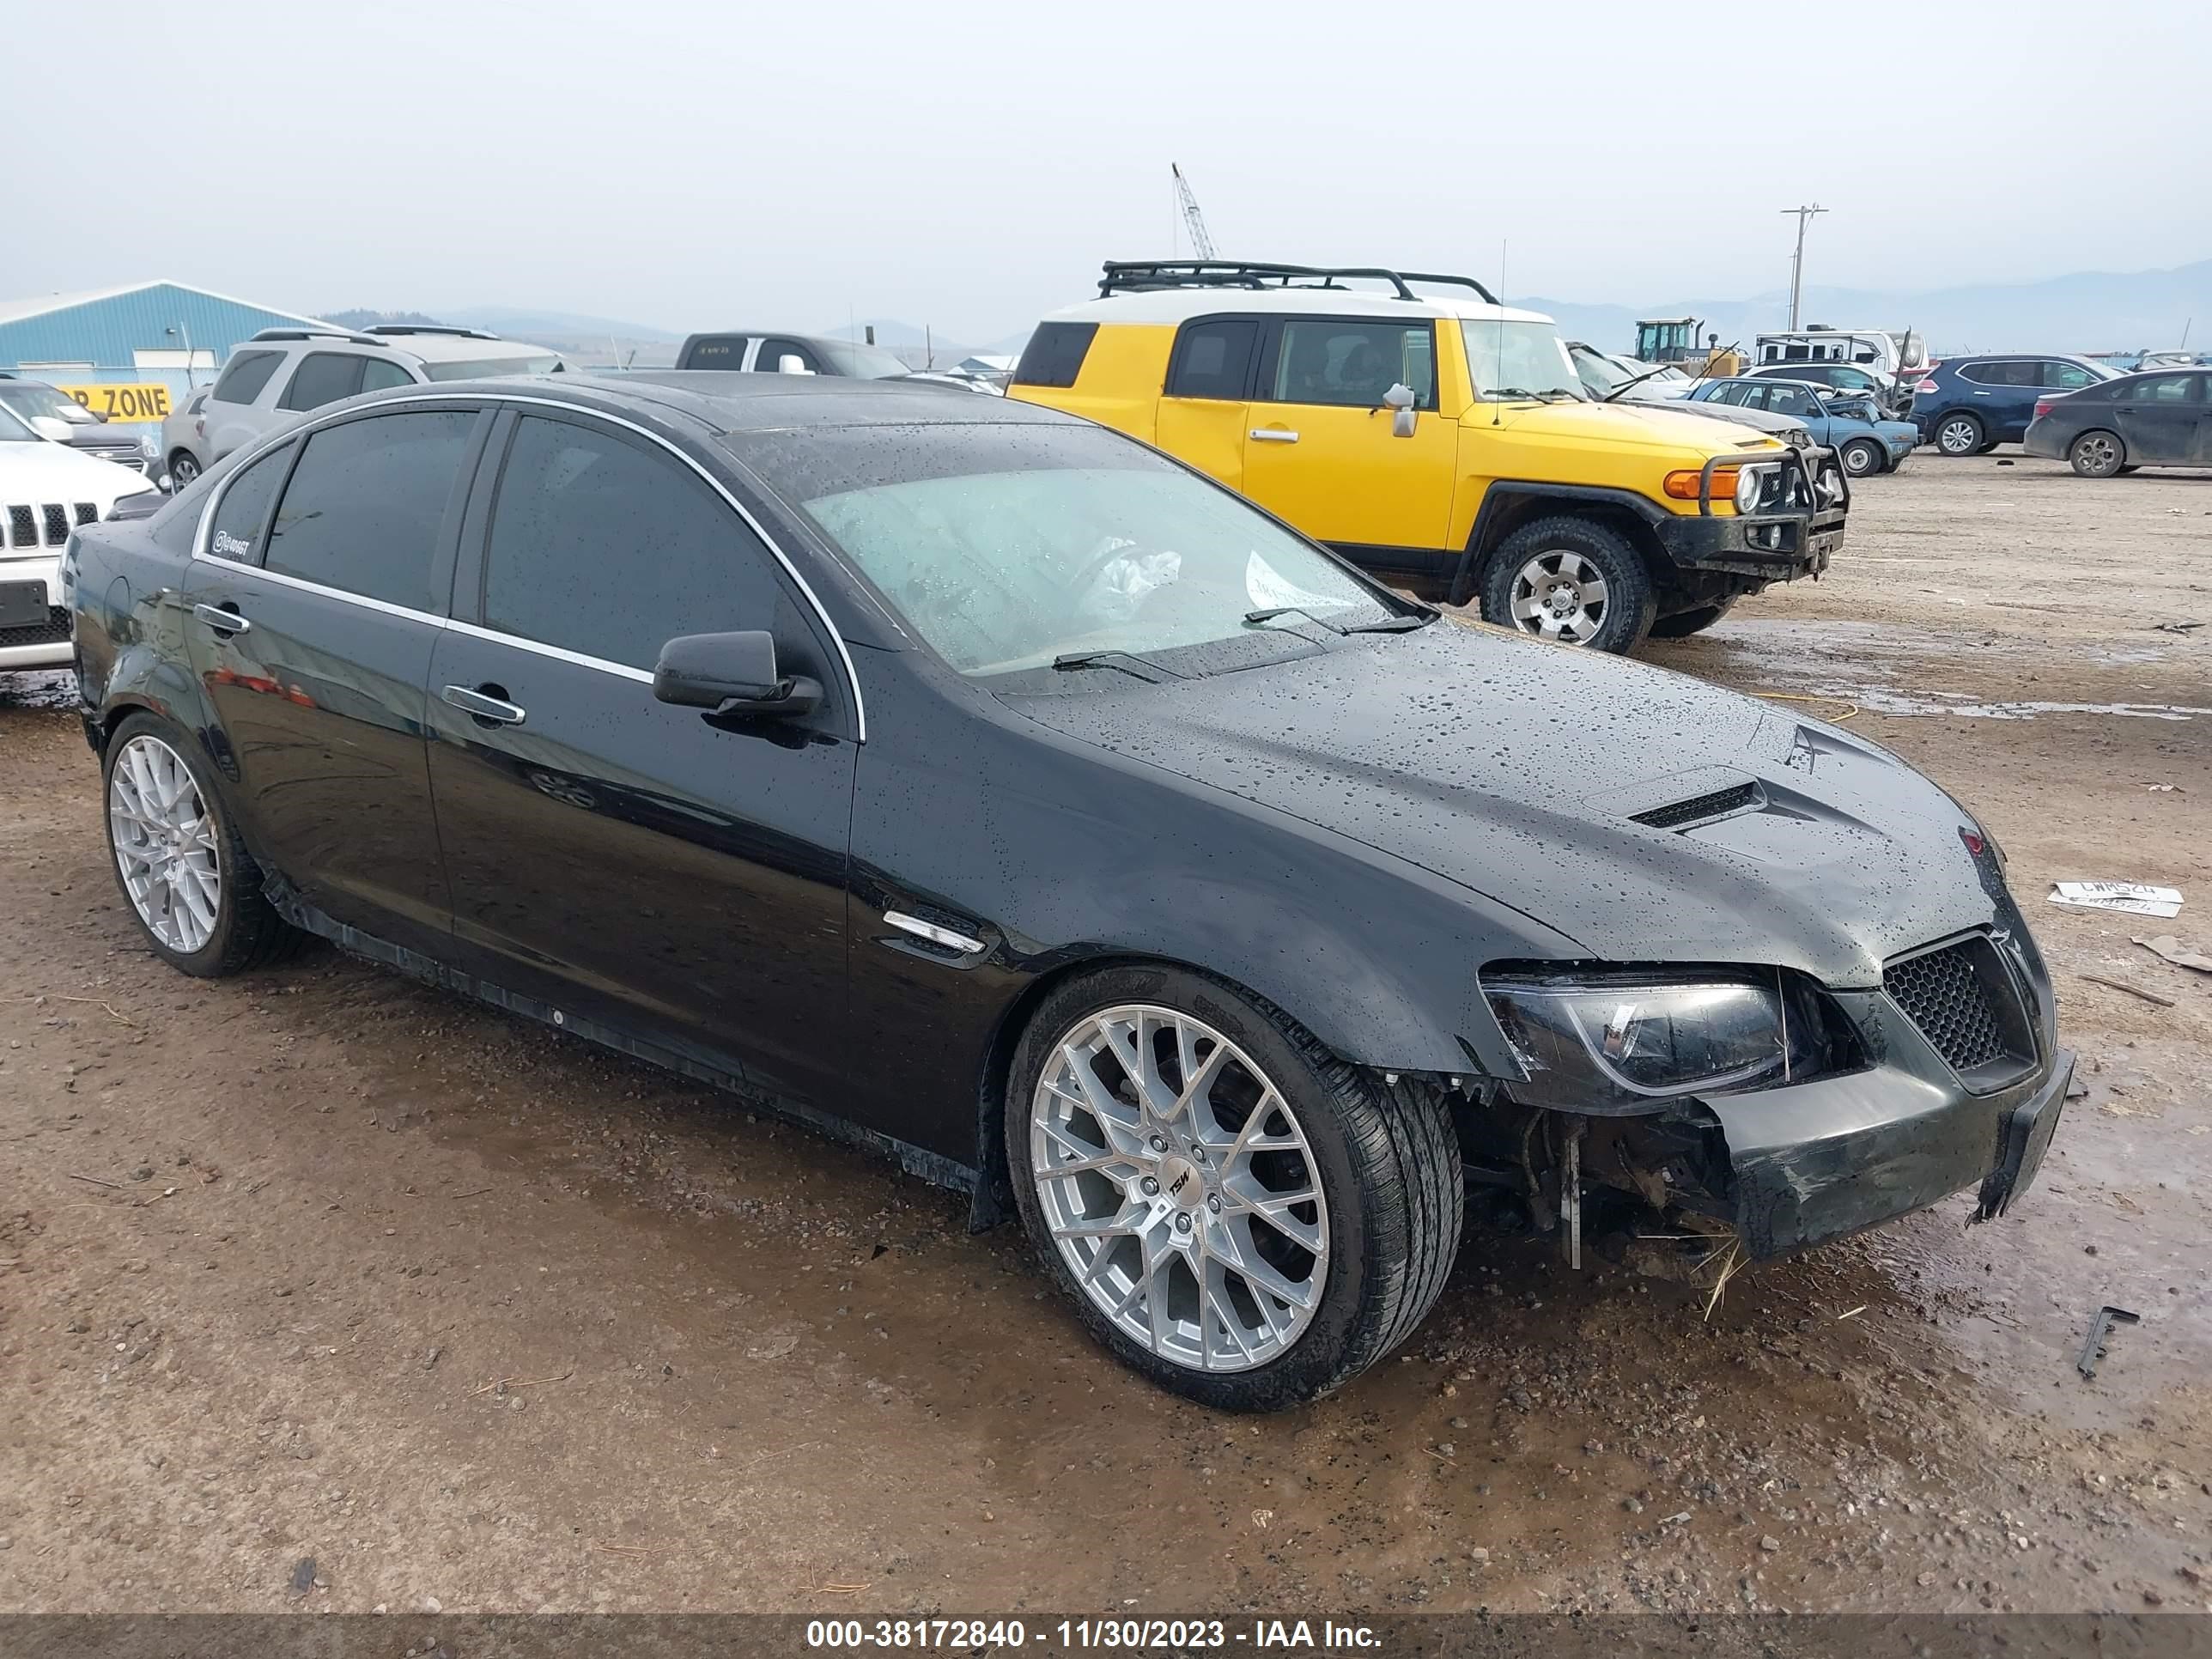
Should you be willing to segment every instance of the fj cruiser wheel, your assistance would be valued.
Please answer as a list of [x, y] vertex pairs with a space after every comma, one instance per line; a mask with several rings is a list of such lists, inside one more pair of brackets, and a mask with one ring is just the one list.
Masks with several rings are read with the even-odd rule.
[[194, 456], [188, 451], [180, 449], [171, 456], [166, 464], [173, 490], [181, 491], [191, 484], [200, 474], [202, 469]]
[[1978, 418], [1970, 413], [1960, 412], [1946, 416], [1937, 423], [1934, 435], [1935, 446], [1947, 457], [1962, 458], [1979, 453], [1985, 446], [1985, 429]]
[[1023, 1035], [1010, 1069], [1004, 1133], [1011, 1180], [1029, 1237], [1090, 1332], [1126, 1363], [1162, 1386], [1221, 1410], [1268, 1410], [1310, 1401], [1340, 1387], [1403, 1341], [1436, 1301], [1455, 1254], [1463, 1212], [1463, 1176], [1449, 1111], [1438, 1091], [1346, 1065], [1278, 1009], [1204, 975], [1167, 966], [1124, 966], [1073, 979], [1045, 998]]
[[1686, 637], [1711, 626], [1728, 613], [1736, 601], [1733, 597], [1717, 604], [1701, 606], [1656, 618], [1650, 630], [1650, 637], [1666, 639]]
[[289, 954], [305, 937], [279, 918], [261, 890], [261, 872], [224, 816], [222, 803], [189, 739], [161, 720], [143, 714], [128, 716], [111, 736], [103, 757], [106, 828], [119, 887], [158, 957], [184, 973], [215, 978], [263, 965]]
[[1839, 459], [1846, 472], [1854, 478], [1868, 476], [1881, 470], [1886, 459], [1886, 452], [1878, 445], [1869, 440], [1858, 439], [1846, 443], [1839, 453]]
[[1559, 642], [1620, 653], [1630, 650], [1649, 633], [1657, 606], [1651, 579], [1640, 556], [1624, 538], [1606, 526], [1585, 519], [1561, 516], [1540, 520], [1514, 532], [1493, 552], [1486, 566], [1480, 596], [1484, 620]]
[[2119, 438], [2110, 431], [2093, 430], [2080, 434], [2069, 447], [2069, 461], [2078, 476], [2089, 478], [2104, 478], [2117, 475], [2124, 466], [2124, 449]]

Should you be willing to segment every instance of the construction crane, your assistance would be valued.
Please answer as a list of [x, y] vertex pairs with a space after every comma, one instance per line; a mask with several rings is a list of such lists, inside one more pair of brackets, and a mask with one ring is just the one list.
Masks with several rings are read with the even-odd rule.
[[1171, 161], [1171, 170], [1181, 210], [1191, 239], [1194, 254], [1200, 259], [1211, 260], [1216, 258], [1216, 251], [1194, 193], [1177, 164]]

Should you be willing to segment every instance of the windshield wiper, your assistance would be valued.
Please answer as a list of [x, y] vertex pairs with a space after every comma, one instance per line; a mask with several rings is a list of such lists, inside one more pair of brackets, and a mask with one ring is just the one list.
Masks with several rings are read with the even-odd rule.
[[1297, 605], [1283, 605], [1255, 610], [1244, 614], [1241, 621], [1247, 626], [1258, 626], [1279, 617], [1293, 614], [1301, 615], [1340, 637], [1347, 632], [1346, 629], [1328, 622], [1304, 607]]
[[[1050, 665], [1054, 671], [1071, 671], [1097, 667], [1109, 668], [1154, 684], [1165, 679], [1188, 678], [1135, 653], [1111, 648], [1063, 654], [1054, 658]], [[1127, 665], [1134, 662], [1150, 675]]]
[[1601, 401], [1608, 403], [1617, 400], [1626, 391], [1668, 372], [1671, 365], [1662, 365], [1652, 370], [1626, 380], [1607, 394]]
[[1420, 614], [1393, 616], [1371, 623], [1352, 626], [1342, 631], [1347, 634], [1399, 633], [1413, 631], [1428, 625], [1436, 620], [1439, 613], [1431, 611]]

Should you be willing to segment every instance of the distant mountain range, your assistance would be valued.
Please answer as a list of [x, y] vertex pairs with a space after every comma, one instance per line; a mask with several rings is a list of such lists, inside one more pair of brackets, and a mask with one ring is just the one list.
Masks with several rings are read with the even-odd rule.
[[[2131, 273], [2086, 272], [2014, 284], [1978, 284], [1930, 290], [1863, 289], [1815, 286], [1806, 289], [1802, 319], [1838, 327], [1917, 328], [1937, 356], [1970, 350], [2034, 349], [2083, 352], [2173, 348], [2184, 343], [2212, 344], [2212, 259], [2168, 270]], [[1770, 292], [1747, 300], [1671, 300], [1638, 306], [1600, 304], [1509, 294], [1508, 303], [1553, 316], [1565, 335], [1615, 352], [1632, 349], [1638, 319], [1692, 316], [1728, 344], [1785, 325], [1787, 294]], [[670, 363], [682, 335], [641, 324], [591, 315], [495, 306], [455, 307], [435, 319], [556, 347], [580, 362], [633, 362], [640, 366]], [[832, 337], [858, 337], [872, 326], [877, 342], [918, 368], [927, 358], [941, 368], [972, 354], [1018, 354], [1031, 332], [1030, 325], [984, 344], [955, 341], [899, 319], [879, 318], [810, 331]], [[377, 321], [429, 321], [422, 313], [349, 311], [321, 313], [331, 321], [358, 328]]]

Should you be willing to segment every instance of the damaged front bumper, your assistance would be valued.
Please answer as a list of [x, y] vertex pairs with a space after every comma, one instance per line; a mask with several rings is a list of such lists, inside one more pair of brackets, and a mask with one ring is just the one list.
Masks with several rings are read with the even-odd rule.
[[1850, 1074], [1703, 1103], [1725, 1142], [1735, 1224], [1747, 1251], [1756, 1258], [1778, 1255], [1880, 1224], [1978, 1185], [1978, 1220], [1999, 1215], [2033, 1183], [2062, 1114], [2073, 1073], [2074, 1055], [2057, 1049], [2047, 1064], [2010, 1087], [1978, 1096], [1895, 1063], [1881, 1064]]

